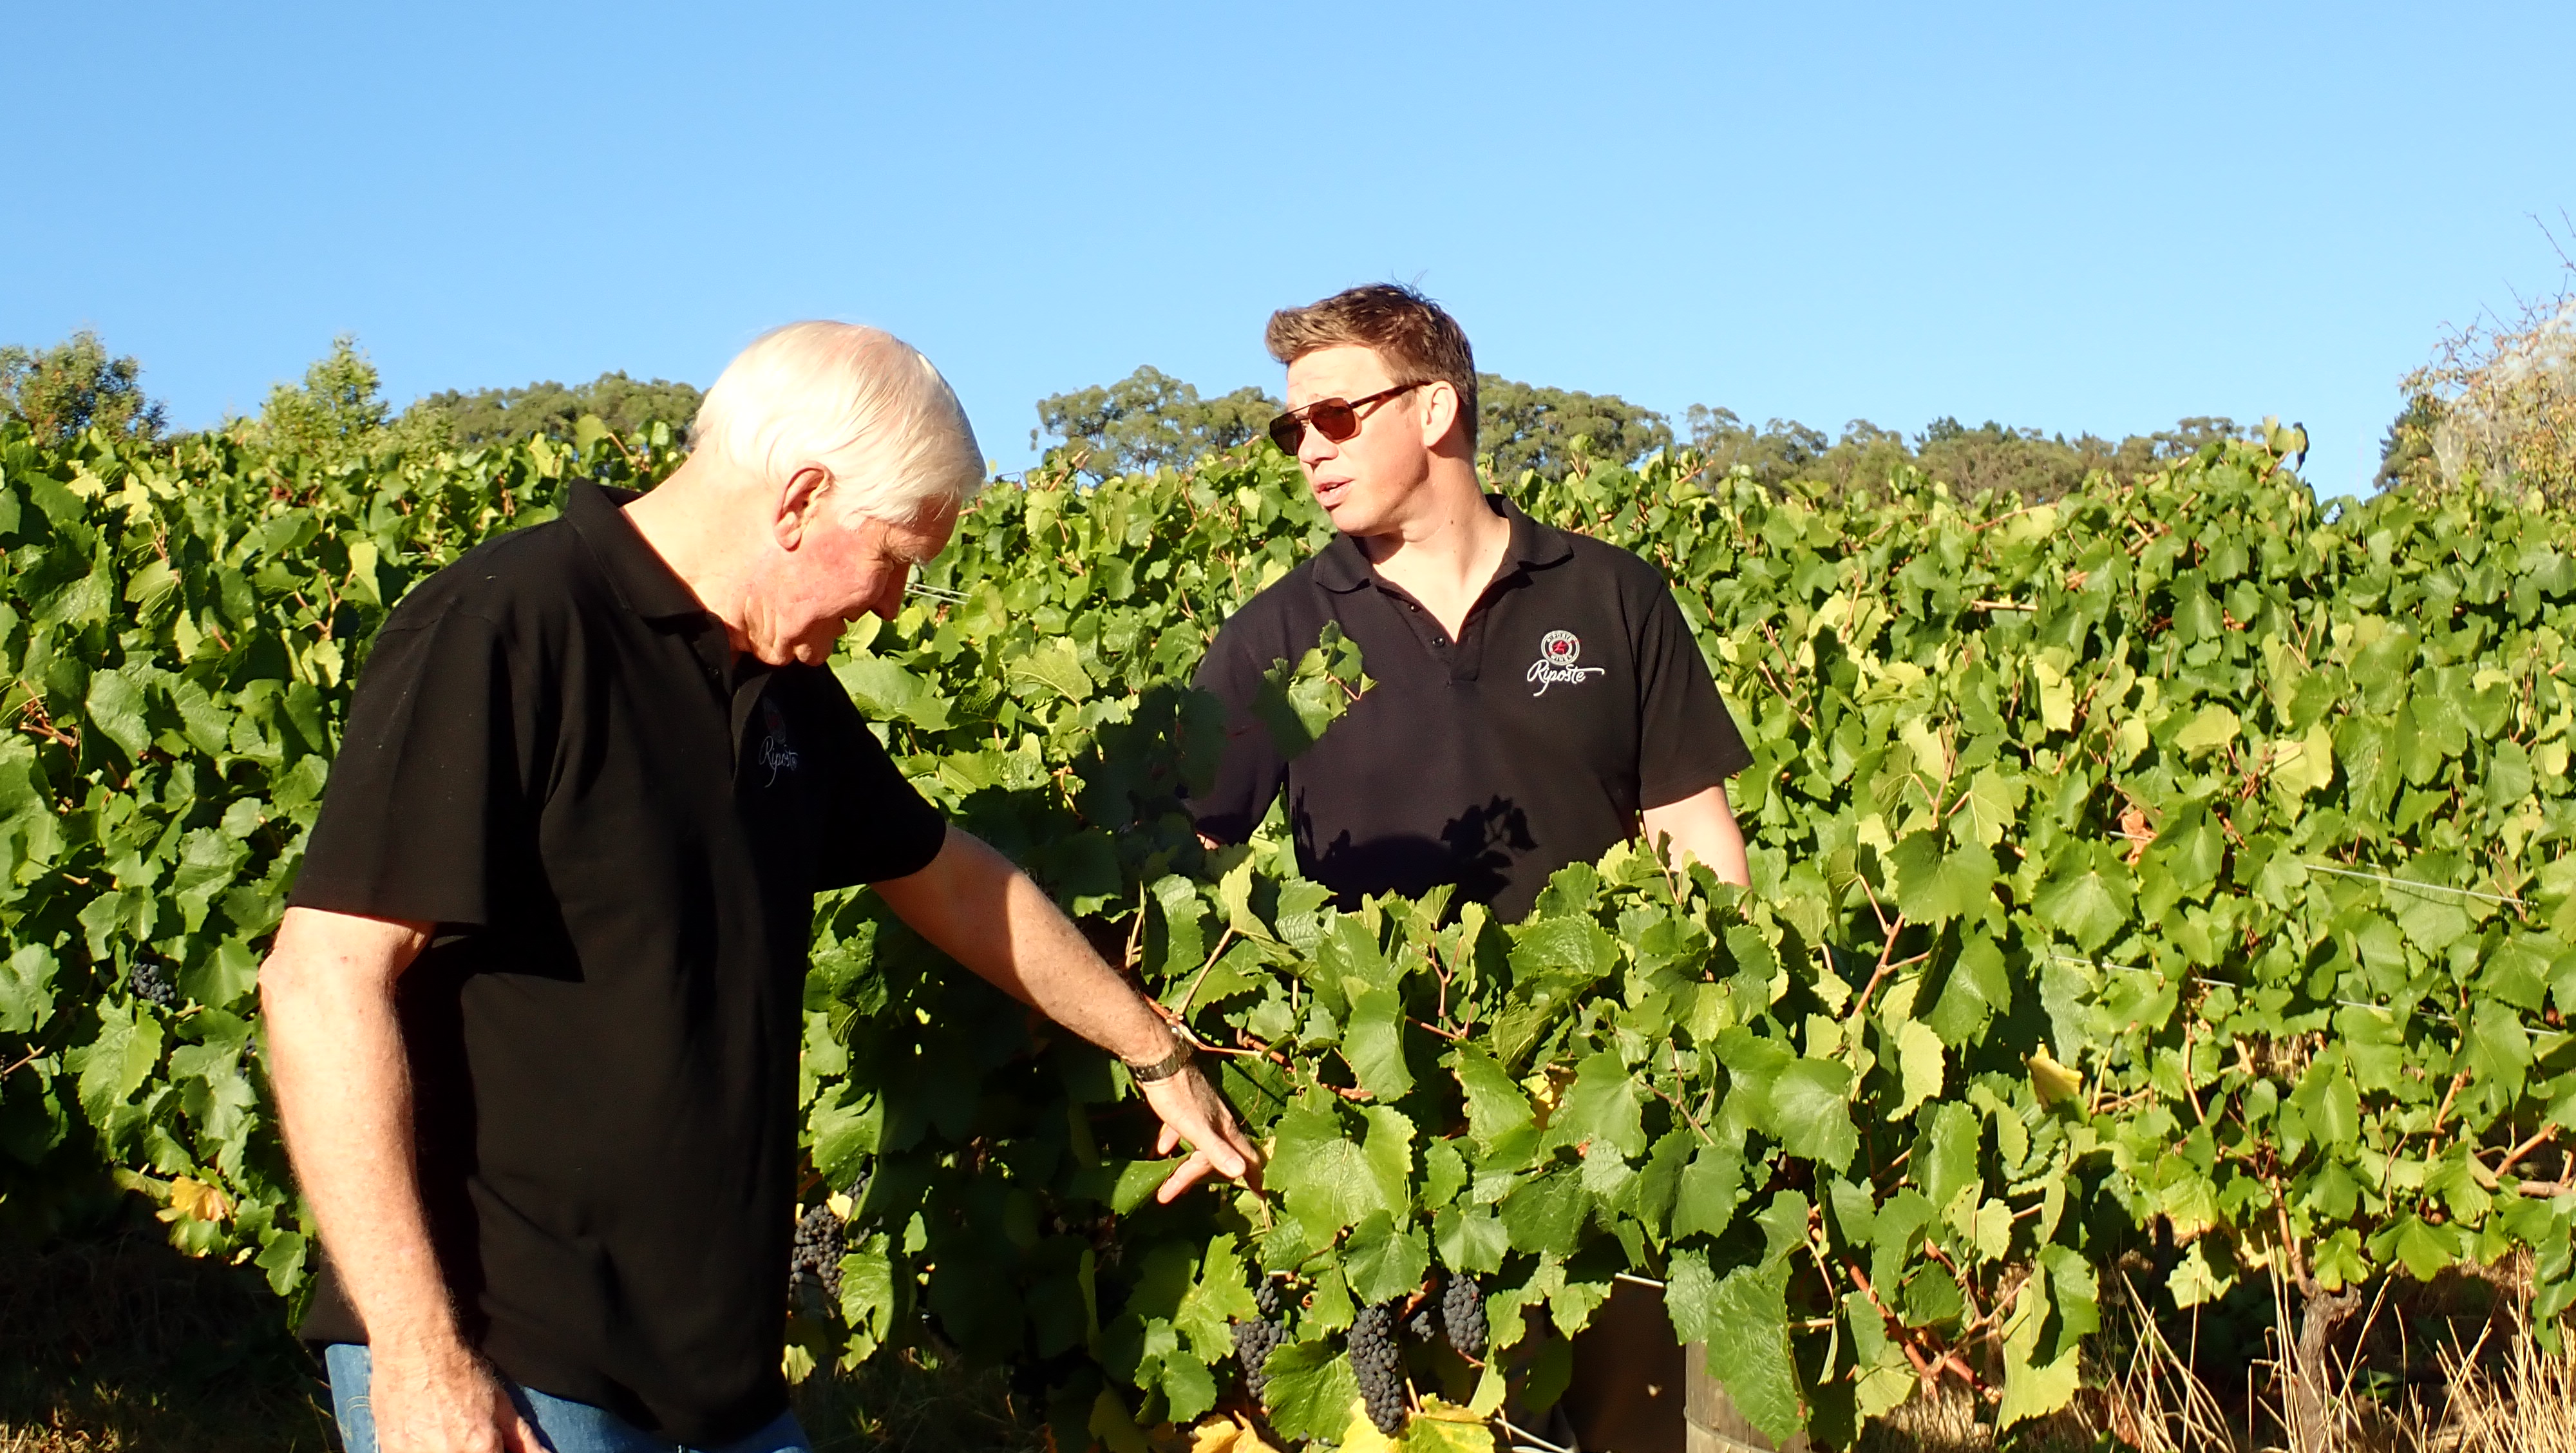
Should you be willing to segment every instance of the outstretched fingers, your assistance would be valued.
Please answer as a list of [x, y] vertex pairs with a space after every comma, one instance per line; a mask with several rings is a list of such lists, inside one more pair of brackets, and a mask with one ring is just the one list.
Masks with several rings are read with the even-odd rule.
[[1212, 1174], [1234, 1181], [1256, 1180], [1261, 1157], [1246, 1138], [1228, 1106], [1194, 1069], [1148, 1088], [1148, 1097], [1163, 1122], [1157, 1138], [1157, 1154], [1166, 1155], [1186, 1144], [1191, 1153], [1157, 1191], [1158, 1200], [1167, 1203]]

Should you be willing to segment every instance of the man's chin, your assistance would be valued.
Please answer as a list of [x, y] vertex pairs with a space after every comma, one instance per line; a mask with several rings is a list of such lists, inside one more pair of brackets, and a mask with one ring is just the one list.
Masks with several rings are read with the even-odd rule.
[[1365, 509], [1355, 498], [1344, 496], [1338, 503], [1324, 507], [1328, 519], [1337, 530], [1346, 534], [1363, 536], [1376, 533], [1383, 527], [1382, 511]]

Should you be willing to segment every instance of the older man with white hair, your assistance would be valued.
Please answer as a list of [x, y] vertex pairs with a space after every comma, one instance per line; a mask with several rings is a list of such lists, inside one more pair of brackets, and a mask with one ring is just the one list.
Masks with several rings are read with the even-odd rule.
[[705, 399], [684, 467], [645, 496], [576, 484], [562, 518], [485, 543], [408, 595], [374, 642], [301, 874], [261, 978], [272, 1074], [290, 1151], [327, 1255], [303, 1334], [321, 1345], [351, 1453], [709, 1449], [753, 1453], [804, 1448], [780, 1372], [798, 1146], [795, 1112], [801, 1001], [814, 893], [862, 882], [951, 957], [1128, 1062], [1163, 1123], [1160, 1149], [1193, 1148], [1161, 1193], [1168, 1200], [1210, 1173], [1245, 1176], [1256, 1154], [1151, 1005], [1096, 956], [1044, 893], [985, 844], [949, 825], [898, 773], [824, 663], [850, 620], [897, 613], [910, 569], [942, 549], [983, 475], [972, 432], [948, 386], [922, 355], [873, 328], [802, 322], [764, 336], [735, 360]]

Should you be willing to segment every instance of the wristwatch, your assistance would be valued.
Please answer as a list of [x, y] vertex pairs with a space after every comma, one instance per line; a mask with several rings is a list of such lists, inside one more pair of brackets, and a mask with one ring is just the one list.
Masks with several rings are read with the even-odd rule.
[[1189, 1062], [1193, 1052], [1190, 1042], [1177, 1031], [1172, 1031], [1173, 1046], [1169, 1053], [1157, 1060], [1147, 1063], [1140, 1063], [1122, 1058], [1134, 1079], [1140, 1085], [1155, 1083], [1176, 1076]]

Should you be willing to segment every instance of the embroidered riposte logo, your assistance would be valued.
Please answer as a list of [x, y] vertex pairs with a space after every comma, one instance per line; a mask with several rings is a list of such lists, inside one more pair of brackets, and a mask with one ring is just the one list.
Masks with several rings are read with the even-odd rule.
[[1535, 686], [1532, 697], [1543, 696], [1551, 686], [1579, 684], [1591, 676], [1606, 674], [1606, 668], [1577, 666], [1581, 651], [1581, 642], [1573, 632], [1562, 630], [1548, 631], [1540, 640], [1538, 658], [1528, 669], [1524, 679]]
[[767, 785], [774, 785], [781, 771], [794, 775], [801, 766], [801, 758], [788, 739], [784, 715], [774, 703], [764, 698], [761, 703], [766, 731], [755, 756], [758, 764], [770, 770]]

